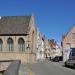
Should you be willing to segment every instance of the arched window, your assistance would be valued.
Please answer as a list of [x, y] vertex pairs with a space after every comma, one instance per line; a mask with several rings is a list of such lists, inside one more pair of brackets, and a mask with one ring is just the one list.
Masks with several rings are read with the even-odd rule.
[[25, 51], [25, 42], [23, 38], [19, 38], [18, 43], [19, 47], [19, 51]]
[[12, 38], [8, 38], [7, 42], [9, 51], [13, 51], [13, 39]]
[[0, 39], [0, 51], [2, 51], [2, 47], [3, 43], [2, 39]]

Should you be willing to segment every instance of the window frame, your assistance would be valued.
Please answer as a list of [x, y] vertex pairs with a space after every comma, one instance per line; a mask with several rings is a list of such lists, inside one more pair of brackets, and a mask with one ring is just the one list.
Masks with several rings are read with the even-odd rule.
[[75, 33], [72, 33], [72, 39], [75, 40]]
[[14, 51], [14, 46], [13, 39], [9, 37], [7, 40], [7, 43], [9, 52]]
[[1, 38], [0, 39], [0, 51], [4, 50], [3, 49], [3, 42]]
[[19, 52], [25, 52], [25, 42], [23, 38], [19, 38], [18, 41], [18, 46]]

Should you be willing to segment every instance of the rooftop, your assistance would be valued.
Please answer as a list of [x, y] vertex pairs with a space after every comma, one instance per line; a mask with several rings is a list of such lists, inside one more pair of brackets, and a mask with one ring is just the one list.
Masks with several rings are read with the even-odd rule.
[[27, 33], [29, 29], [29, 24], [31, 17], [32, 16], [0, 16], [0, 34], [27, 34]]

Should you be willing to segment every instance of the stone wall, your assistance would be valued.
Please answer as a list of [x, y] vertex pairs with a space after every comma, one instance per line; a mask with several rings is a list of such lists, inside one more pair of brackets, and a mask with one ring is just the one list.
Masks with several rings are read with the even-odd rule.
[[13, 52], [14, 53], [8, 52], [0, 52], [0, 60], [21, 60], [22, 63], [35, 63], [36, 61], [36, 54], [32, 53], [33, 54], [29, 53], [25, 53]]

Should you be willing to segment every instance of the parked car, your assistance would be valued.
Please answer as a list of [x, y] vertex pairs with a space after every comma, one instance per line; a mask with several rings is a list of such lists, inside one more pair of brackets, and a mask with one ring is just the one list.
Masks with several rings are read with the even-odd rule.
[[65, 66], [70, 66], [75, 68], [75, 52], [71, 52], [68, 60], [65, 62]]
[[59, 62], [60, 61], [59, 58], [61, 57], [57, 56], [52, 59], [51, 60], [55, 62]]
[[59, 61], [62, 61], [63, 59], [63, 57], [61, 56], [59, 56]]

